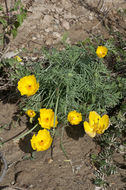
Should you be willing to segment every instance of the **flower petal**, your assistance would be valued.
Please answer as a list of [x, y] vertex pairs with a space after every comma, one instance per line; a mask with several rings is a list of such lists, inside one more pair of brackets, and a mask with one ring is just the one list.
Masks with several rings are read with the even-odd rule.
[[86, 120], [84, 123], [84, 128], [86, 133], [91, 137], [95, 137], [96, 133], [94, 130]]
[[101, 117], [100, 116], [97, 112], [93, 111], [91, 111], [89, 115], [89, 122], [91, 126], [98, 123]]
[[96, 132], [99, 134], [105, 133], [104, 132], [107, 128], [108, 130], [109, 124], [109, 116], [107, 115], [103, 115], [99, 122], [99, 131]]

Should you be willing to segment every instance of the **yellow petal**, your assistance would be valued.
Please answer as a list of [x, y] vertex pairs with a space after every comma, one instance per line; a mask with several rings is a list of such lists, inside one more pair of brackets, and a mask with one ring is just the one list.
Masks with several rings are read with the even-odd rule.
[[93, 111], [91, 111], [89, 115], [89, 122], [91, 126], [98, 123], [101, 117], [100, 116], [97, 112]]
[[95, 137], [96, 133], [92, 127], [91, 127], [87, 121], [85, 121], [84, 124], [84, 128], [86, 133], [91, 137]]
[[[103, 115], [99, 122], [100, 129], [100, 133], [99, 134], [105, 133], [104, 132], [107, 128], [108, 130], [109, 124], [109, 116], [107, 115]], [[97, 131], [97, 133], [98, 133], [98, 132]]]

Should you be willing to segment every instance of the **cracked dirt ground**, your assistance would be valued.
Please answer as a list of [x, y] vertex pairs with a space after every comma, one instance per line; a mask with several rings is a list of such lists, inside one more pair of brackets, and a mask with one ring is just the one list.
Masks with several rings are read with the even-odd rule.
[[111, 30], [115, 32], [119, 31], [125, 35], [126, 23], [126, 14], [124, 13], [126, 8], [126, 0], [98, 0], [94, 1], [90, 0], [40, 0], [23, 0], [24, 7], [27, 7], [27, 12], [28, 10], [27, 16], [22, 25], [18, 30], [18, 33], [15, 39], [11, 39], [9, 47], [12, 50], [25, 48], [31, 50], [38, 48], [40, 49], [43, 46], [47, 46], [52, 47], [56, 45], [61, 43], [63, 36], [67, 36], [67, 43], [76, 43], [79, 41], [84, 41], [85, 39], [94, 35], [102, 35], [107, 39], [110, 35]]

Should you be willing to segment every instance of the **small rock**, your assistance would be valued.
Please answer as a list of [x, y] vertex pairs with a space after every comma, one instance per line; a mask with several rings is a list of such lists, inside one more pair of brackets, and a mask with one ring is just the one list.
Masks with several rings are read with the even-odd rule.
[[72, 3], [68, 0], [63, 0], [61, 1], [64, 8], [66, 9], [70, 9], [72, 7]]
[[61, 34], [60, 34], [57, 32], [53, 32], [53, 36], [55, 39], [60, 38], [61, 38]]
[[69, 22], [65, 21], [64, 22], [63, 20], [62, 25], [66, 30], [69, 30], [70, 28]]
[[59, 24], [61, 22], [57, 19], [55, 20], [56, 24]]
[[51, 3], [56, 3], [57, 0], [50, 0], [53, 2]]
[[90, 13], [89, 17], [89, 21], [90, 19], [92, 21], [94, 17], [94, 14], [92, 13]]
[[25, 46], [23, 43], [21, 46], [22, 49], [26, 47]]
[[[6, 190], [15, 190], [15, 188], [11, 187], [5, 187], [4, 189], [4, 187], [1, 189]], [[22, 190], [24, 190], [23, 188]]]
[[45, 33], [46, 31], [48, 33], [53, 31], [53, 28], [51, 27], [49, 27], [45, 29]]
[[57, 25], [53, 25], [53, 28], [56, 32], [59, 28], [59, 25], [55, 24]]
[[47, 43], [45, 44], [49, 46], [53, 44], [53, 39], [52, 38], [48, 38], [45, 43]]
[[33, 188], [34, 186], [32, 183], [29, 187], [29, 188]]
[[43, 20], [43, 24], [48, 25], [51, 23], [54, 18], [53, 17], [49, 15], [45, 15]]
[[41, 37], [40, 34], [37, 34], [36, 37], [39, 38]]
[[48, 162], [50, 165], [53, 161], [54, 160], [50, 158], [48, 161]]
[[12, 57], [16, 56], [19, 52], [20, 51], [15, 50], [17, 51], [8, 52], [3, 54], [2, 58], [9, 59]]
[[119, 148], [119, 152], [122, 153], [126, 153], [126, 147], [124, 145], [120, 145]]
[[64, 14], [64, 19], [75, 19], [78, 18], [74, 15], [73, 15], [69, 12], [65, 11]]
[[95, 186], [95, 190], [102, 190], [102, 187]]
[[32, 38], [32, 40], [36, 40], [37, 39], [34, 35]]
[[60, 17], [58, 16], [60, 15], [56, 14], [55, 13], [54, 18], [58, 19]]
[[60, 14], [62, 13], [63, 9], [64, 8], [61, 8], [55, 7], [55, 11]]

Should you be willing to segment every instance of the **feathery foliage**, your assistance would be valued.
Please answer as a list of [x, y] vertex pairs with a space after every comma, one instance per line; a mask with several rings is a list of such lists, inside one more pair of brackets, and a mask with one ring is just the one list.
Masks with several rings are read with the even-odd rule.
[[74, 109], [86, 115], [89, 111], [94, 110], [100, 113], [106, 112], [108, 108], [112, 108], [119, 103], [120, 99], [122, 99], [124, 95], [125, 89], [125, 82], [122, 78], [118, 77], [117, 79], [113, 77], [102, 59], [97, 58], [94, 47], [91, 44], [88, 50], [83, 46], [71, 46], [67, 45], [65, 49], [61, 51], [55, 50], [57, 49], [52, 49], [50, 53], [47, 49], [43, 49], [44, 57], [40, 62], [32, 63], [32, 62], [22, 65], [18, 63], [14, 63], [14, 60], [8, 60], [11, 66], [12, 70], [11, 76], [13, 80], [17, 82], [20, 78], [27, 75], [34, 74], [36, 77], [40, 85], [39, 91], [33, 96], [29, 98], [25, 98], [25, 101], [23, 102], [24, 110], [31, 109], [38, 111], [43, 107], [55, 109], [55, 107], [57, 96], [57, 91], [59, 91], [59, 100], [58, 111], [59, 115], [65, 117], [68, 112]]

